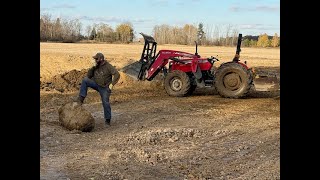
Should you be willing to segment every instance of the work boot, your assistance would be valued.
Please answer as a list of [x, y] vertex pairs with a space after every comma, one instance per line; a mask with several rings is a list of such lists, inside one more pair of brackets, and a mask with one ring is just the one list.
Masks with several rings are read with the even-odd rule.
[[79, 104], [83, 104], [84, 98], [85, 97], [80, 96], [72, 98], [73, 101], [79, 103]]
[[109, 119], [105, 119], [105, 124], [106, 126], [110, 126], [111, 124], [111, 120]]

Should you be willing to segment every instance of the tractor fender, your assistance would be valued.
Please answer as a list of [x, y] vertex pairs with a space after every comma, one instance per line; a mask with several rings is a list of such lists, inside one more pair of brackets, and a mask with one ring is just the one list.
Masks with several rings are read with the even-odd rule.
[[221, 64], [221, 66], [225, 64], [233, 63], [237, 63], [241, 65], [246, 69], [249, 70], [250, 68], [244, 63], [238, 61], [236, 62], [232, 61], [230, 62], [226, 62]]
[[236, 62], [240, 64], [241, 64], [244, 68], [249, 69], [247, 65], [241, 62]]

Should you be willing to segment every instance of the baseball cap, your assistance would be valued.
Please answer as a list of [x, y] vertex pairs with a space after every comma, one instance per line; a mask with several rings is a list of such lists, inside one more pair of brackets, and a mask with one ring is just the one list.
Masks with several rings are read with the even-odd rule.
[[104, 55], [102, 53], [98, 53], [94, 56], [92, 57], [95, 59], [101, 58], [104, 59]]

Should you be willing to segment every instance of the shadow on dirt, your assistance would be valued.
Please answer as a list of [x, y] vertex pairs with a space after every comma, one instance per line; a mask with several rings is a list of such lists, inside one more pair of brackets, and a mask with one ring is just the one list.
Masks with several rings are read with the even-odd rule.
[[[248, 93], [248, 95], [243, 99], [256, 98], [279, 98], [280, 96], [280, 90], [265, 91], [261, 91], [253, 90], [252, 91]], [[205, 89], [199, 89], [195, 91], [192, 95], [193, 96], [200, 96], [215, 95], [219, 95], [215, 90], [214, 88], [209, 88]]]
[[280, 90], [275, 90], [277, 91], [256, 91], [250, 92], [246, 98], [278, 98], [276, 99], [280, 98]]

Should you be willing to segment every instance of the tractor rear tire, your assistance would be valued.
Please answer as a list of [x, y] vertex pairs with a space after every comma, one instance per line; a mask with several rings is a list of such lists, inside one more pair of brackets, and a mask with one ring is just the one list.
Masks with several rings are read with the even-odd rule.
[[250, 70], [247, 69], [242, 65], [238, 63], [233, 62], [229, 62], [221, 65], [217, 70], [215, 74], [215, 79], [214, 84], [217, 91], [220, 95], [220, 96], [228, 98], [240, 98], [246, 96], [249, 92], [251, 88], [252, 86], [253, 88], [253, 76]]
[[190, 79], [188, 75], [184, 72], [179, 70], [174, 70], [176, 71], [169, 72], [166, 76], [164, 82], [164, 86], [166, 91], [168, 95], [173, 96], [180, 97], [187, 96], [191, 94], [192, 87]]

